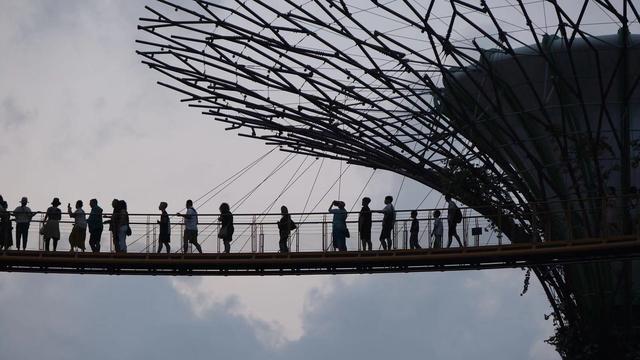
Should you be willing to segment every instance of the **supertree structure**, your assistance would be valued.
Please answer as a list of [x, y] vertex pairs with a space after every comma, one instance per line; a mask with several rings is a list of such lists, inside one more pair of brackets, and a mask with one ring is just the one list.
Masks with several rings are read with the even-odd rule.
[[[477, 209], [513, 242], [545, 241], [632, 234], [637, 226], [637, 191], [640, 144], [640, 34], [640, 4], [631, 1], [475, 0], [424, 1], [412, 0], [362, 1], [326, 0], [159, 1], [156, 8], [147, 7], [148, 16], [139, 20], [144, 34], [139, 42], [143, 63], [166, 76], [160, 84], [181, 93], [185, 102], [249, 138], [260, 139], [285, 151], [343, 160], [357, 165], [388, 170], [414, 179]], [[640, 288], [637, 262], [617, 262], [533, 267], [551, 303], [557, 332], [550, 340], [564, 358], [620, 358], [640, 356]]]

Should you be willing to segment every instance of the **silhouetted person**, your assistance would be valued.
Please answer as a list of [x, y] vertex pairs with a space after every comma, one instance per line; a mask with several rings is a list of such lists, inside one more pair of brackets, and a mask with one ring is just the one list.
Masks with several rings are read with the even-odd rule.
[[91, 248], [92, 252], [100, 252], [101, 244], [101, 237], [103, 230], [103, 221], [102, 216], [103, 210], [98, 204], [97, 199], [91, 199], [90, 202], [91, 211], [87, 221], [88, 225], [89, 233], [89, 244]]
[[198, 216], [196, 211], [193, 207], [193, 203], [192, 200], [186, 200], [186, 207], [187, 209], [184, 215], [177, 213], [177, 216], [184, 217], [185, 228], [183, 238], [183, 252], [187, 253], [189, 243], [193, 244], [196, 248], [199, 253], [203, 253], [201, 247], [197, 240], [198, 232], [197, 226], [198, 222]]
[[296, 227], [289, 214], [286, 206], [281, 206], [281, 213], [282, 217], [280, 219], [277, 223], [278, 228], [279, 232], [279, 247], [281, 253], [289, 253], [288, 241], [291, 231], [295, 229]]
[[[335, 248], [340, 251], [347, 251], [346, 242], [347, 229], [346, 220], [348, 214], [345, 208], [345, 203], [341, 201], [335, 200], [331, 204], [329, 208], [329, 213], [333, 214], [332, 229], [332, 233], [334, 245], [334, 249]], [[335, 205], [337, 209], [333, 208]]]
[[417, 218], [417, 212], [418, 211], [415, 210], [411, 211], [411, 215], [412, 221], [410, 229], [410, 249], [421, 249], [421, 246], [419, 244], [418, 236], [419, 230], [419, 222]]
[[391, 234], [394, 226], [395, 220], [395, 210], [392, 204], [393, 200], [393, 196], [386, 196], [384, 200], [385, 206], [381, 212], [383, 213], [382, 228], [380, 236], [380, 241], [382, 246], [384, 250], [392, 250], [392, 236]]
[[218, 220], [221, 224], [220, 230], [218, 236], [218, 237], [222, 239], [224, 244], [224, 252], [229, 254], [231, 246], [232, 236], [234, 232], [233, 220], [233, 216], [227, 203], [222, 203], [219, 208], [221, 214]]
[[28, 201], [27, 197], [22, 197], [21, 201], [21, 205], [14, 210], [13, 215], [15, 219], [16, 227], [16, 249], [20, 251], [21, 238], [22, 240], [22, 249], [25, 250], [27, 245], [28, 236], [28, 232], [31, 220], [35, 214], [31, 210], [27, 205]]
[[434, 226], [430, 235], [434, 238], [433, 248], [442, 248], [443, 226], [442, 219], [440, 218], [441, 214], [440, 210], [435, 210], [433, 215], [435, 220], [434, 221]]
[[118, 235], [118, 230], [117, 225], [115, 220], [118, 216], [119, 210], [119, 199], [113, 199], [111, 204], [112, 206], [112, 213], [109, 220], [102, 222], [105, 224], [109, 224], [108, 230], [111, 234], [113, 246], [115, 252], [119, 252]]
[[82, 208], [84, 203], [80, 200], [78, 200], [75, 205], [75, 211], [72, 212], [71, 204], [68, 204], [67, 210], [70, 217], [74, 219], [74, 224], [71, 232], [69, 236], [70, 251], [76, 251], [76, 249], [81, 249], [84, 253], [85, 249], [85, 245], [87, 224], [86, 215]]
[[118, 212], [111, 221], [115, 221], [115, 225], [117, 230], [118, 247], [117, 251], [123, 253], [127, 253], [127, 247], [126, 238], [131, 235], [131, 231], [128, 211], [127, 210], [127, 203], [123, 200], [118, 200]]
[[163, 245], [166, 249], [166, 253], [169, 254], [170, 252], [170, 219], [166, 210], [168, 205], [166, 202], [161, 202], [159, 205], [159, 209], [161, 212], [160, 220], [158, 221], [160, 229], [159, 230], [159, 235], [158, 239], [159, 243], [157, 252], [159, 253], [162, 251]]
[[8, 205], [6, 201], [0, 195], [0, 250], [7, 250], [13, 245], [12, 234], [12, 229], [13, 229], [10, 217], [10, 213], [8, 210]]
[[461, 221], [461, 215], [460, 211], [458, 207], [452, 199], [450, 195], [446, 195], [445, 200], [448, 204], [447, 223], [448, 221], [448, 240], [447, 249], [451, 246], [454, 236], [460, 248], [463, 246], [457, 233], [456, 225]]
[[50, 243], [53, 239], [53, 251], [56, 251], [58, 242], [60, 238], [60, 234], [59, 223], [61, 219], [61, 209], [59, 209], [59, 205], [62, 205], [58, 197], [54, 197], [51, 203], [52, 206], [47, 209], [44, 219], [44, 224], [42, 232], [43, 234], [43, 239], [46, 251], [50, 251]]
[[368, 197], [364, 197], [362, 200], [362, 207], [359, 214], [358, 223], [358, 227], [360, 239], [362, 243], [362, 249], [366, 251], [367, 250], [372, 250], [371, 234], [372, 220], [372, 213], [368, 205], [372, 200]]

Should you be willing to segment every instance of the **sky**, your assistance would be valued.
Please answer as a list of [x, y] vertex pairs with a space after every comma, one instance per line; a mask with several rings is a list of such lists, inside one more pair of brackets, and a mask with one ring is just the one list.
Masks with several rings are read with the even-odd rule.
[[[50, 359], [132, 359], [219, 358], [266, 359], [333, 358], [522, 359], [558, 359], [556, 352], [543, 341], [553, 334], [553, 323], [543, 317], [551, 311], [540, 285], [534, 279], [528, 293], [520, 297], [525, 273], [519, 269], [446, 273], [331, 276], [213, 278], [139, 277], [0, 273], [0, 328], [0, 354], [9, 359], [31, 359], [45, 355]], [[50, 0], [0, 0], [0, 157], [0, 194], [14, 207], [20, 198], [28, 195], [32, 209], [45, 210], [54, 195], [64, 203], [97, 197], [104, 206], [114, 197], [127, 199], [131, 212], [155, 213], [159, 201], [167, 201], [172, 212], [180, 209], [186, 198], [197, 198], [270, 149], [261, 143], [235, 136], [219, 124], [180, 103], [178, 95], [155, 84], [160, 76], [144, 67], [135, 53], [138, 18], [146, 14], [143, 7], [155, 3], [149, 0], [58, 1]], [[407, 180], [399, 193], [402, 178], [381, 172], [374, 177], [364, 192], [374, 199], [375, 207], [382, 207], [381, 200], [386, 193], [399, 194], [397, 208], [416, 207], [430, 190]], [[215, 212], [220, 201], [236, 202], [287, 155], [276, 151], [265, 162], [200, 208], [204, 212]], [[238, 211], [252, 212], [273, 201], [301, 159], [297, 157], [289, 167], [262, 186]], [[350, 208], [372, 172], [368, 169], [352, 168], [329, 196], [345, 199]], [[315, 175], [312, 171], [277, 201], [300, 211]], [[341, 170], [339, 163], [327, 161], [311, 199], [314, 205]], [[437, 206], [442, 197], [434, 192], [424, 205]], [[317, 210], [329, 206], [329, 198]]]

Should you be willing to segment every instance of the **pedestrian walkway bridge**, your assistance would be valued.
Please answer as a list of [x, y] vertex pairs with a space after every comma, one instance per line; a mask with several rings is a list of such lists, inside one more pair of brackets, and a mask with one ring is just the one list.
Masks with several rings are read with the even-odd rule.
[[70, 221], [61, 222], [61, 241], [56, 252], [43, 251], [42, 239], [38, 230], [42, 217], [36, 216], [30, 229], [27, 251], [6, 250], [0, 253], [0, 271], [15, 272], [98, 274], [175, 275], [286, 275], [413, 272], [504, 268], [602, 261], [640, 257], [640, 232], [634, 230], [632, 235], [621, 235], [616, 226], [616, 206], [603, 201], [600, 234], [585, 239], [570, 232], [568, 241], [555, 241], [549, 236], [551, 224], [537, 224], [535, 219], [567, 216], [565, 225], [581, 219], [581, 214], [562, 210], [562, 214], [535, 214], [529, 225], [540, 229], [530, 243], [512, 243], [491, 220], [472, 209], [463, 208], [463, 222], [455, 225], [463, 246], [459, 247], [455, 240], [451, 248], [435, 248], [433, 240], [429, 235], [433, 227], [435, 210], [443, 212], [444, 234], [443, 242], [446, 247], [448, 226], [446, 209], [421, 209], [418, 213], [421, 249], [413, 250], [408, 248], [409, 210], [398, 210], [396, 225], [393, 233], [393, 250], [379, 250], [378, 236], [380, 232], [382, 214], [374, 212], [372, 233], [373, 251], [363, 251], [359, 238], [356, 212], [349, 215], [348, 224], [352, 237], [346, 241], [349, 251], [343, 252], [334, 251], [331, 239], [331, 216], [326, 213], [290, 213], [299, 227], [290, 235], [290, 253], [278, 253], [278, 232], [276, 222], [281, 214], [234, 214], [235, 231], [230, 254], [221, 253], [221, 242], [217, 237], [220, 224], [217, 220], [218, 214], [199, 213], [199, 242], [205, 254], [183, 253], [181, 235], [183, 228], [180, 218], [172, 216], [171, 253], [157, 253], [158, 214], [130, 214], [133, 235], [128, 238], [128, 253], [116, 253], [112, 252], [110, 234], [105, 230], [102, 241], [102, 253], [70, 252], [67, 239], [72, 225]]
[[635, 237], [613, 237], [606, 239], [594, 239], [541, 243], [496, 245], [462, 248], [378, 251], [316, 252], [266, 253], [233, 253], [229, 254], [211, 253], [200, 254], [112, 253], [89, 253], [26, 251], [6, 251], [0, 254], [0, 271], [12, 272], [93, 274], [132, 275], [204, 275], [225, 276], [252, 275], [256, 276], [273, 275], [346, 274], [363, 273], [391, 273], [491, 269], [588, 262], [631, 258], [640, 256], [640, 240]]

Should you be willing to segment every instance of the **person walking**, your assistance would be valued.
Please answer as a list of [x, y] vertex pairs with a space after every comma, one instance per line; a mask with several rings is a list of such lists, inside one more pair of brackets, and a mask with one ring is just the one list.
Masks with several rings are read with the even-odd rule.
[[285, 206], [281, 206], [281, 217], [277, 224], [279, 232], [279, 248], [281, 253], [289, 253], [288, 241], [290, 234], [292, 230], [296, 229], [296, 226], [288, 212], [288, 208]]
[[103, 230], [103, 221], [102, 216], [103, 210], [98, 204], [97, 199], [91, 199], [89, 205], [90, 203], [91, 211], [87, 220], [89, 231], [89, 244], [91, 248], [92, 252], [100, 252], [101, 244], [101, 237]]
[[116, 221], [114, 225], [117, 230], [117, 241], [118, 245], [116, 251], [122, 253], [127, 253], [127, 247], [126, 238], [131, 235], [131, 231], [128, 211], [127, 210], [127, 203], [123, 200], [119, 200], [117, 205], [118, 211], [114, 218], [112, 218], [112, 221]]
[[22, 197], [21, 201], [21, 205], [14, 210], [13, 215], [15, 219], [16, 227], [16, 249], [20, 251], [21, 238], [22, 240], [22, 249], [25, 250], [27, 245], [28, 236], [28, 232], [31, 220], [35, 214], [31, 210], [27, 205], [28, 201], [27, 197]]
[[8, 205], [6, 201], [0, 195], [0, 250], [8, 250], [13, 245], [12, 232], [13, 227], [12, 226], [10, 217], [10, 213], [8, 210]]
[[440, 218], [441, 214], [440, 210], [435, 210], [433, 214], [435, 220], [434, 221], [434, 226], [430, 235], [434, 238], [433, 247], [437, 249], [442, 248], [443, 226], [442, 219]]
[[364, 197], [362, 200], [362, 207], [359, 214], [358, 221], [358, 227], [360, 240], [362, 244], [362, 248], [365, 252], [367, 250], [371, 251], [372, 249], [371, 235], [372, 219], [372, 213], [368, 205], [370, 204], [371, 200], [369, 197]]
[[70, 203], [68, 205], [67, 210], [70, 217], [74, 219], [74, 224], [71, 232], [69, 236], [70, 250], [72, 253], [78, 249], [85, 251], [85, 247], [86, 233], [87, 225], [86, 214], [82, 208], [84, 203], [80, 200], [78, 200], [75, 205], [75, 211], [72, 212], [72, 209]]
[[381, 229], [380, 240], [381, 244], [384, 250], [392, 250], [392, 236], [391, 234], [394, 226], [395, 220], [395, 210], [392, 204], [393, 200], [393, 196], [386, 196], [384, 200], [385, 206], [381, 212], [383, 213], [382, 230]]
[[53, 251], [56, 251], [58, 242], [60, 238], [60, 234], [59, 223], [61, 219], [62, 213], [58, 206], [62, 204], [61, 203], [58, 197], [54, 197], [51, 203], [51, 207], [47, 209], [44, 219], [43, 234], [43, 239], [45, 247], [45, 251], [50, 251], [50, 243], [53, 239]]
[[[329, 208], [329, 213], [333, 214], [332, 229], [332, 234], [333, 238], [334, 248], [340, 251], [347, 251], [346, 242], [346, 238], [348, 233], [348, 229], [346, 223], [346, 219], [348, 215], [347, 211], [345, 209], [345, 204], [343, 201], [335, 200], [331, 204]], [[337, 209], [332, 207], [337, 207]]]
[[412, 220], [410, 230], [410, 249], [421, 249], [421, 246], [419, 244], [418, 236], [419, 232], [419, 222], [417, 218], [417, 210], [412, 210], [410, 215]]
[[218, 234], [218, 238], [222, 239], [224, 244], [224, 253], [229, 253], [231, 246], [232, 236], [234, 232], [233, 220], [233, 216], [230, 210], [228, 203], [222, 203], [219, 208], [221, 214], [218, 220], [221, 224], [220, 230]]
[[448, 204], [447, 220], [448, 224], [448, 240], [447, 249], [451, 246], [454, 236], [459, 246], [460, 247], [464, 247], [457, 233], [456, 225], [462, 221], [462, 215], [460, 210], [453, 200], [449, 194], [445, 195], [445, 200]]
[[186, 200], [186, 211], [185, 215], [178, 213], [176, 215], [184, 218], [185, 228], [183, 238], [183, 252], [187, 253], [189, 243], [196, 247], [197, 251], [202, 254], [202, 250], [200, 245], [197, 240], [198, 232], [197, 226], [198, 222], [198, 215], [196, 211], [193, 207], [193, 203], [192, 200]]
[[169, 254], [170, 252], [170, 219], [166, 210], [169, 205], [165, 202], [161, 202], [159, 205], [159, 209], [161, 212], [160, 220], [158, 222], [159, 226], [160, 226], [158, 239], [159, 243], [157, 252], [159, 253], [162, 251], [163, 245], [166, 249], [166, 253]]

